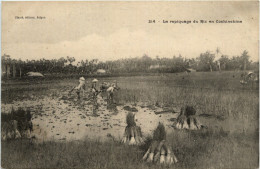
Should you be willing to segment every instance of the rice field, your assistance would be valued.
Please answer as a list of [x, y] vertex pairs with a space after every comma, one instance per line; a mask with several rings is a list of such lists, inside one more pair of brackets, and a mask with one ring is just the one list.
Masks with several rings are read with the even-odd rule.
[[[173, 148], [176, 156], [179, 162], [171, 166], [162, 166], [154, 164], [147, 164], [142, 161], [142, 157], [146, 151], [149, 145], [137, 146], [128, 146], [119, 143], [119, 139], [115, 140], [89, 139], [87, 138], [75, 141], [58, 142], [53, 140], [31, 143], [25, 140], [2, 141], [2, 149], [1, 166], [4, 168], [257, 168], [259, 161], [258, 147], [259, 139], [259, 125], [258, 121], [259, 117], [259, 91], [258, 84], [250, 84], [247, 86], [242, 86], [239, 82], [241, 72], [210, 72], [204, 73], [197, 72], [189, 74], [182, 73], [174, 74], [156, 74], [147, 76], [109, 77], [98, 78], [100, 84], [103, 82], [113, 82], [115, 79], [121, 89], [115, 93], [115, 99], [118, 109], [117, 115], [110, 115], [111, 119], [118, 117], [125, 118], [124, 112], [119, 108], [128, 105], [138, 108], [137, 117], [144, 117], [143, 121], [139, 119], [140, 123], [142, 129], [146, 127], [145, 119], [155, 118], [154, 120], [169, 124], [167, 128], [167, 141]], [[35, 81], [13, 80], [2, 84], [2, 112], [7, 111], [6, 107], [14, 105], [18, 103], [36, 103], [46, 99], [56, 101], [63, 96], [73, 87], [78, 84], [78, 79], [73, 79], [46, 80]], [[170, 126], [173, 115], [168, 113], [164, 114], [155, 114], [157, 110], [164, 110], [164, 108], [177, 110], [186, 105], [190, 105], [195, 107], [202, 123], [207, 126], [206, 130], [193, 131], [177, 130]], [[140, 109], [145, 106], [155, 107], [155, 110]], [[91, 117], [93, 123], [99, 123], [98, 118]], [[41, 113], [47, 112], [42, 104]], [[86, 78], [89, 87], [92, 79]], [[145, 135], [149, 139], [151, 132]], [[19, 106], [25, 106], [30, 108], [30, 104], [24, 105]], [[155, 113], [150, 116], [148, 112]], [[96, 112], [101, 115], [101, 110]], [[87, 117], [84, 122], [89, 122]], [[148, 113], [144, 116], [140, 113]], [[82, 111], [79, 107], [77, 111]]]

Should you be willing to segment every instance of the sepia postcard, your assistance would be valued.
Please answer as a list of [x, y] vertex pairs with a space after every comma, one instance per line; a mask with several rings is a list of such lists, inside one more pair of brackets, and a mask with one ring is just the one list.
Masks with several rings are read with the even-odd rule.
[[146, 169], [169, 168], [218, 168], [259, 168], [259, 1], [103, 1], [4, 1], [2, 4], [1, 21], [1, 167], [6, 169], [13, 168], [44, 168], [48, 169], [75, 168], [105, 169], [124, 168]]

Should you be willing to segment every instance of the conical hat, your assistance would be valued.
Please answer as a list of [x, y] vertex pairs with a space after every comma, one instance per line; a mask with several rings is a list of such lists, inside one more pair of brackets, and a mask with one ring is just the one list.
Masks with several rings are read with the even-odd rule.
[[85, 81], [85, 78], [84, 77], [80, 77], [80, 79], [78, 80]]
[[98, 81], [99, 80], [95, 79], [92, 81], [93, 83], [98, 82]]

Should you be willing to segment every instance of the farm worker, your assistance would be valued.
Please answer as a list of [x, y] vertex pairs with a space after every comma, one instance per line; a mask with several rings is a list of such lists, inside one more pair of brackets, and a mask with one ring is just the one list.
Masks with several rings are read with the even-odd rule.
[[118, 83], [112, 83], [112, 84], [107, 90], [107, 100], [108, 104], [113, 103], [114, 97], [114, 91], [119, 89], [116, 84]]
[[109, 82], [104, 82], [102, 83], [100, 88], [101, 92], [105, 91], [109, 88], [110, 84]]
[[79, 85], [78, 86], [73, 88], [69, 93], [70, 94], [75, 88], [76, 90], [76, 92], [78, 96], [78, 99], [80, 99], [80, 94], [81, 90], [83, 90], [83, 94], [84, 96], [84, 92], [86, 88], [85, 82], [85, 78], [84, 77], [80, 77], [79, 81]]
[[97, 89], [97, 84], [98, 80], [97, 79], [93, 79], [95, 80], [92, 80], [92, 86], [91, 91], [93, 95], [93, 96], [94, 101], [99, 93], [99, 91]]
[[99, 93], [99, 91], [97, 89], [97, 84], [98, 80], [97, 79], [93, 79], [92, 82], [92, 89], [91, 90], [93, 98], [93, 112], [95, 115], [96, 110], [98, 107], [97, 100], [97, 96]]
[[97, 88], [97, 84], [98, 80], [97, 79], [93, 79], [92, 82], [92, 91], [93, 93], [98, 92]]

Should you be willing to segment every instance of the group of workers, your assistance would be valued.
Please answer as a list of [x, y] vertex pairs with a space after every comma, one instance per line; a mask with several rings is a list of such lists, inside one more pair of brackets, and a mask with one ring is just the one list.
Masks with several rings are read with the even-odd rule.
[[[109, 104], [113, 103], [114, 95], [114, 91], [120, 89], [117, 87], [117, 83], [115, 80], [115, 82], [111, 84], [109, 83], [103, 82], [100, 88], [100, 90], [97, 89], [97, 85], [98, 81], [97, 79], [93, 79], [91, 83], [91, 93], [93, 101], [94, 103], [95, 101], [96, 103], [98, 94], [105, 91], [107, 94], [107, 103]], [[78, 98], [79, 99], [80, 99], [81, 91], [84, 97], [84, 94], [87, 89], [86, 85], [86, 81], [84, 77], [80, 77], [79, 81], [79, 85], [73, 88], [69, 93], [70, 94], [73, 90], [77, 90], [76, 91]]]

